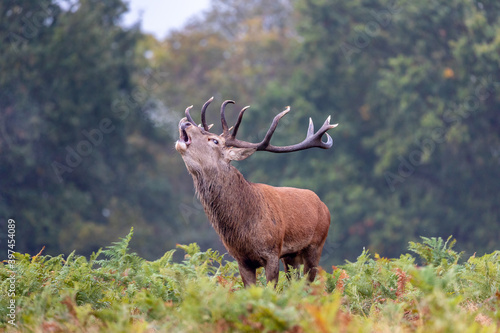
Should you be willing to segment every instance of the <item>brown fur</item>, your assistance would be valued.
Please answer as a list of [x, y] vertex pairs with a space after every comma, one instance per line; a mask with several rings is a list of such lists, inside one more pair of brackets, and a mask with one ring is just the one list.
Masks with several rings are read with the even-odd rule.
[[[208, 132], [194, 125], [185, 125], [186, 121], [181, 121], [180, 130], [181, 139], [176, 143], [176, 148], [181, 154], [188, 170], [193, 178], [196, 190], [209, 220], [229, 252], [237, 260], [242, 279], [245, 285], [256, 283], [256, 268], [265, 267], [267, 280], [276, 282], [279, 274], [279, 258], [283, 261], [287, 273], [290, 266], [297, 268], [303, 263], [310, 282], [314, 280], [322, 249], [326, 239], [330, 223], [330, 212], [313, 191], [286, 187], [276, 187], [248, 182], [237, 169], [230, 164], [231, 160], [239, 160], [250, 156], [256, 149], [225, 147], [224, 138]], [[183, 140], [186, 134], [189, 138], [189, 143]]]

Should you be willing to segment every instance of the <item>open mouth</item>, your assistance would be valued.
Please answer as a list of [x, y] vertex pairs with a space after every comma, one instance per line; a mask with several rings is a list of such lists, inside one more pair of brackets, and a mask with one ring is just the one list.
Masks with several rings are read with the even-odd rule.
[[181, 123], [179, 126], [179, 138], [178, 142], [184, 144], [186, 147], [191, 144], [191, 139], [186, 130], [191, 124], [187, 122], [181, 122]]
[[179, 140], [183, 142], [187, 145], [189, 145], [191, 142], [191, 140], [185, 129], [182, 129], [181, 127], [180, 134], [180, 138]]

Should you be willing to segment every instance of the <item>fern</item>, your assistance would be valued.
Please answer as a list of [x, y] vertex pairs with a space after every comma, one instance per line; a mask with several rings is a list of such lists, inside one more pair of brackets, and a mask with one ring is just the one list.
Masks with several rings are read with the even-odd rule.
[[[319, 270], [315, 281], [309, 285], [299, 270], [292, 272], [290, 280], [281, 271], [276, 287], [266, 284], [264, 270], [259, 270], [257, 285], [243, 288], [235, 261], [226, 261], [224, 255], [212, 250], [202, 251], [197, 244], [177, 245], [186, 253], [182, 262], [173, 262], [174, 249], [169, 251], [158, 260], [146, 261], [128, 249], [133, 232], [133, 228], [129, 234], [110, 246], [91, 255], [89, 259], [73, 253], [67, 257], [35, 256], [16, 254], [16, 264], [19, 278], [16, 283], [17, 324], [20, 331], [65, 331], [126, 332], [130, 331], [203, 332], [298, 332], [339, 331], [348, 332], [371, 331], [499, 331], [498, 310], [500, 306], [500, 251], [479, 257], [473, 256], [462, 264], [458, 262], [461, 254], [452, 251], [455, 241], [424, 237], [422, 244], [410, 242], [410, 249], [426, 261], [426, 267], [417, 267], [413, 255], [406, 254], [394, 259], [383, 258], [366, 250], [353, 262], [348, 262], [331, 270]], [[0, 263], [0, 331], [9, 331], [7, 312], [8, 298], [6, 294], [8, 270], [4, 263]]]
[[95, 260], [94, 263], [101, 266], [101, 268], [105, 269], [116, 270], [120, 270], [130, 268], [138, 269], [143, 260], [135, 253], [128, 253], [128, 247], [131, 239], [133, 235], [133, 226], [128, 234], [128, 235], [123, 238], [120, 238], [120, 241], [116, 242], [109, 246], [104, 250], [97, 252], [102, 254], [107, 257], [107, 260]]
[[446, 269], [452, 265], [457, 263], [463, 253], [458, 253], [452, 250], [452, 249], [456, 242], [450, 235], [445, 242], [441, 237], [436, 238], [432, 237], [433, 238], [422, 237], [423, 243], [419, 243], [409, 242], [409, 250], [419, 255], [426, 265], [432, 265], [436, 267], [439, 266]]

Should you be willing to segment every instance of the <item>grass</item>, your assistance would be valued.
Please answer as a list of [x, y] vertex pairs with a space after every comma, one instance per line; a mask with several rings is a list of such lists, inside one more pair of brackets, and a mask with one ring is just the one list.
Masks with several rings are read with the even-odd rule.
[[[55, 257], [40, 255], [16, 254], [15, 273], [15, 298], [9, 297], [11, 268], [6, 261], [0, 264], [1, 297], [0, 302], [0, 331], [13, 332], [274, 332], [500, 332], [500, 251], [460, 262], [461, 254], [453, 250], [454, 241], [437, 238], [422, 238], [422, 243], [410, 243], [409, 249], [416, 255], [406, 254], [394, 259], [383, 258], [364, 250], [356, 261], [321, 270], [314, 283], [308, 285], [303, 278], [288, 280], [282, 273], [276, 288], [266, 284], [264, 273], [260, 270], [257, 286], [243, 288], [236, 263], [225, 260], [223, 255], [209, 249], [203, 253], [196, 244], [176, 246], [185, 253], [184, 261], [177, 263], [172, 261], [173, 249], [156, 261], [146, 261], [128, 249], [133, 230], [126, 237], [88, 258], [73, 253], [66, 258], [62, 255]], [[11, 298], [15, 300], [15, 321], [8, 317]], [[416, 265], [416, 260], [422, 261], [423, 265]]]

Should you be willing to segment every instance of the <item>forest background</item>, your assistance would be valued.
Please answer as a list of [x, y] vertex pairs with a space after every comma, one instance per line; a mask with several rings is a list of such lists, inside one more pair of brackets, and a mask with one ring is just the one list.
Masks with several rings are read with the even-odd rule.
[[74, 251], [85, 256], [127, 234], [132, 226], [136, 232], [129, 247], [145, 258], [156, 259], [178, 244], [198, 243], [202, 249], [213, 248], [225, 252], [195, 196], [192, 180], [173, 144], [178, 136], [177, 125], [186, 107], [193, 104], [197, 110], [210, 96], [216, 97], [206, 116], [220, 132], [218, 105], [227, 98], [237, 101], [235, 107], [227, 111], [230, 123], [243, 106], [250, 105], [238, 136], [248, 141], [260, 141], [274, 116], [290, 104], [292, 110], [280, 123], [272, 142], [281, 145], [297, 143], [305, 136], [309, 116], [319, 126], [329, 114], [339, 127], [331, 131], [335, 146], [329, 150], [315, 149], [281, 156], [263, 152], [235, 164], [248, 180], [279, 186], [303, 187], [315, 191], [331, 210], [332, 224], [320, 264], [327, 266], [355, 259], [364, 247], [387, 258], [397, 256], [418, 236], [456, 238], [466, 257], [498, 250], [500, 207], [500, 2], [493, 0], [408, 1], [376, 0], [212, 0], [209, 10], [161, 40], [140, 31], [140, 24], [125, 28], [122, 23], [128, 5], [122, 0], [96, 1], [8, 0], [0, 2], [0, 196], [1, 244], [7, 244], [7, 219], [16, 220], [16, 252], [57, 254]]

